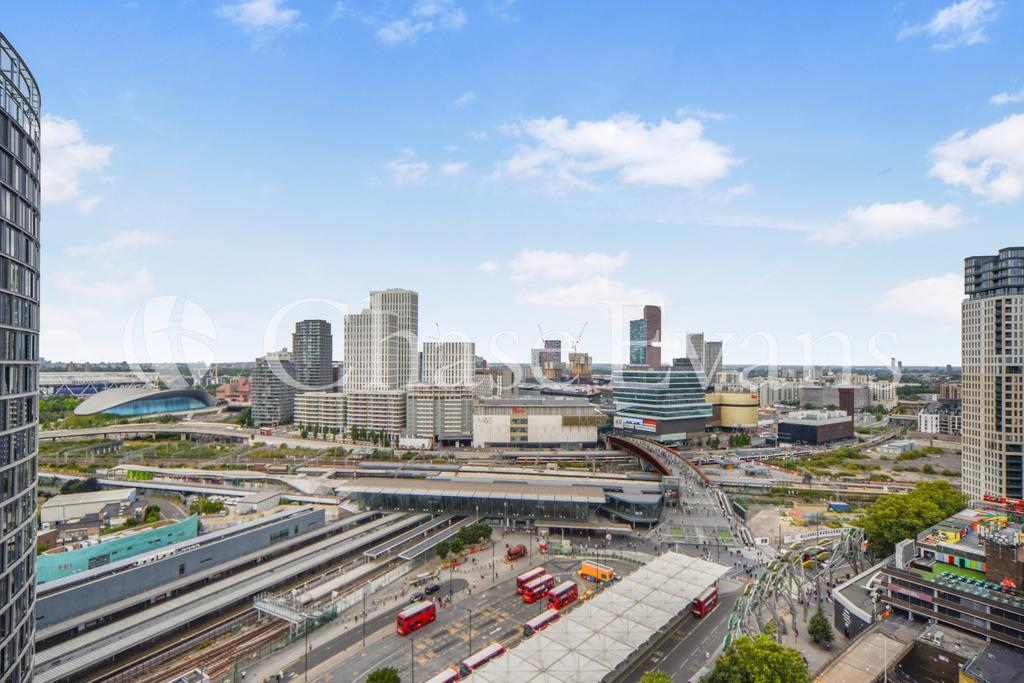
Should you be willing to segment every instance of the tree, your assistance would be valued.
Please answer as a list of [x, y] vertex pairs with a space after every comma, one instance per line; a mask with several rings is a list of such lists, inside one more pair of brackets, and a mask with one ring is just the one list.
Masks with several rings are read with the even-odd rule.
[[649, 671], [644, 673], [641, 678], [641, 683], [671, 683], [672, 681], [671, 676], [660, 670], [655, 670], [653, 671]]
[[447, 540], [443, 540], [437, 543], [436, 550], [438, 557], [443, 560], [449, 555], [450, 551], [450, 542]]
[[350, 428], [350, 435], [351, 439], [353, 442], [357, 440], [358, 432], [357, 428], [355, 425], [351, 425]]
[[372, 672], [367, 676], [366, 683], [401, 683], [401, 681], [398, 670], [392, 667], [383, 667]]
[[832, 625], [822, 608], [818, 608], [811, 618], [808, 627], [808, 632], [817, 644], [828, 646], [833, 642], [835, 636]]
[[456, 555], [462, 552], [464, 548], [464, 542], [457, 537], [450, 542], [450, 549], [452, 553]]
[[871, 550], [877, 557], [885, 557], [893, 552], [895, 544], [901, 540], [915, 538], [918, 533], [967, 507], [968, 498], [945, 481], [918, 483], [914, 490], [904, 494], [889, 494], [881, 496], [868, 509], [859, 522], [868, 537]]
[[810, 683], [810, 677], [801, 654], [798, 650], [778, 644], [770, 635], [762, 633], [754, 638], [744, 636], [734, 640], [716, 662], [711, 674], [704, 679], [704, 683], [732, 683], [761, 682]]

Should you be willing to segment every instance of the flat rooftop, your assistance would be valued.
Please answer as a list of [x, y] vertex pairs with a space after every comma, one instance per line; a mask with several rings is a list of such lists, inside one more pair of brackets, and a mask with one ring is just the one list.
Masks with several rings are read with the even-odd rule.
[[115, 489], [73, 494], [61, 494], [54, 496], [45, 502], [41, 507], [46, 508], [85, 504], [111, 503], [129, 499], [135, 495], [135, 488], [126, 488], [124, 489]]
[[540, 486], [522, 483], [496, 483], [477, 481], [456, 481], [432, 479], [364, 478], [345, 483], [334, 487], [338, 493], [344, 495], [363, 493], [430, 495], [445, 497], [459, 497], [584, 502], [600, 504], [605, 502], [605, 493], [600, 486]]
[[542, 406], [565, 407], [597, 407], [593, 403], [584, 398], [574, 397], [546, 396], [538, 397], [503, 397], [491, 398], [487, 397], [478, 399], [480, 406]]

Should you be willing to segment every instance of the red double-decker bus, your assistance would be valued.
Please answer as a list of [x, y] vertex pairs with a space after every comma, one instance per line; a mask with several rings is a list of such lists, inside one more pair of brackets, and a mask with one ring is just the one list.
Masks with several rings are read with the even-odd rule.
[[549, 609], [526, 622], [522, 628], [523, 638], [528, 638], [535, 633], [544, 629], [549, 625], [560, 619], [560, 613], [555, 609]]
[[718, 605], [719, 599], [717, 587], [712, 586], [708, 589], [692, 602], [691, 609], [692, 615], [700, 619], [706, 616]]
[[432, 601], [427, 600], [418, 602], [399, 612], [396, 618], [396, 630], [399, 635], [406, 635], [432, 622], [436, 619], [436, 606]]
[[501, 656], [505, 653], [505, 649], [500, 643], [494, 643], [484, 648], [461, 662], [459, 668], [460, 678], [464, 678], [487, 663]]
[[578, 588], [575, 581], [568, 580], [550, 590], [547, 597], [549, 608], [560, 609], [570, 604], [578, 598]]
[[518, 594], [522, 594], [527, 584], [536, 579], [546, 574], [546, 569], [542, 566], [538, 566], [516, 577], [516, 590]]
[[426, 683], [454, 683], [459, 680], [460, 677], [458, 671], [452, 668], [449, 668], [429, 679]]
[[545, 574], [527, 584], [523, 589], [522, 596], [526, 603], [533, 603], [545, 597], [554, 585], [554, 577], [550, 574]]

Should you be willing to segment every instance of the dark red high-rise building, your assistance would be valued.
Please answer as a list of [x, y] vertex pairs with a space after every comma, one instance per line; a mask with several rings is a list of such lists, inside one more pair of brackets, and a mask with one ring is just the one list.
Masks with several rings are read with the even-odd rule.
[[646, 305], [643, 310], [643, 316], [646, 326], [646, 365], [657, 367], [662, 365], [661, 358], [661, 350], [660, 346], [654, 346], [655, 342], [660, 343], [662, 340], [662, 314], [660, 306]]
[[852, 387], [838, 387], [839, 405], [839, 409], [845, 412], [850, 416], [854, 415], [856, 411], [855, 404], [855, 389]]

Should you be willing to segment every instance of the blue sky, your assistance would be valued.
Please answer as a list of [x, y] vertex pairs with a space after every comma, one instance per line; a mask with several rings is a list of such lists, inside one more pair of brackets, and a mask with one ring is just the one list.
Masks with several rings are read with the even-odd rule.
[[[156, 342], [174, 300], [184, 312], [185, 354], [199, 360], [244, 360], [285, 343], [289, 323], [300, 317], [330, 318], [340, 350], [341, 310], [362, 308], [368, 290], [392, 286], [420, 291], [421, 335], [465, 333], [487, 358], [526, 360], [539, 330], [573, 337], [589, 321], [579, 347], [603, 362], [623, 357], [623, 323], [642, 303], [661, 302], [669, 335], [698, 331], [726, 339], [725, 363], [802, 362], [807, 342], [835, 332], [847, 337], [853, 363], [871, 363], [894, 354], [909, 364], [958, 364], [962, 257], [1024, 242], [1024, 46], [1020, 39], [1024, 5], [993, 0], [832, 3], [568, 3], [437, 0], [346, 2], [169, 0], [165, 2], [17, 3], [7, 8], [4, 30], [41, 83], [44, 104], [43, 355], [62, 360], [164, 359], [170, 352]], [[842, 345], [832, 341], [813, 346], [814, 363], [839, 363]], [[682, 355], [682, 343], [668, 338], [669, 355]]]

